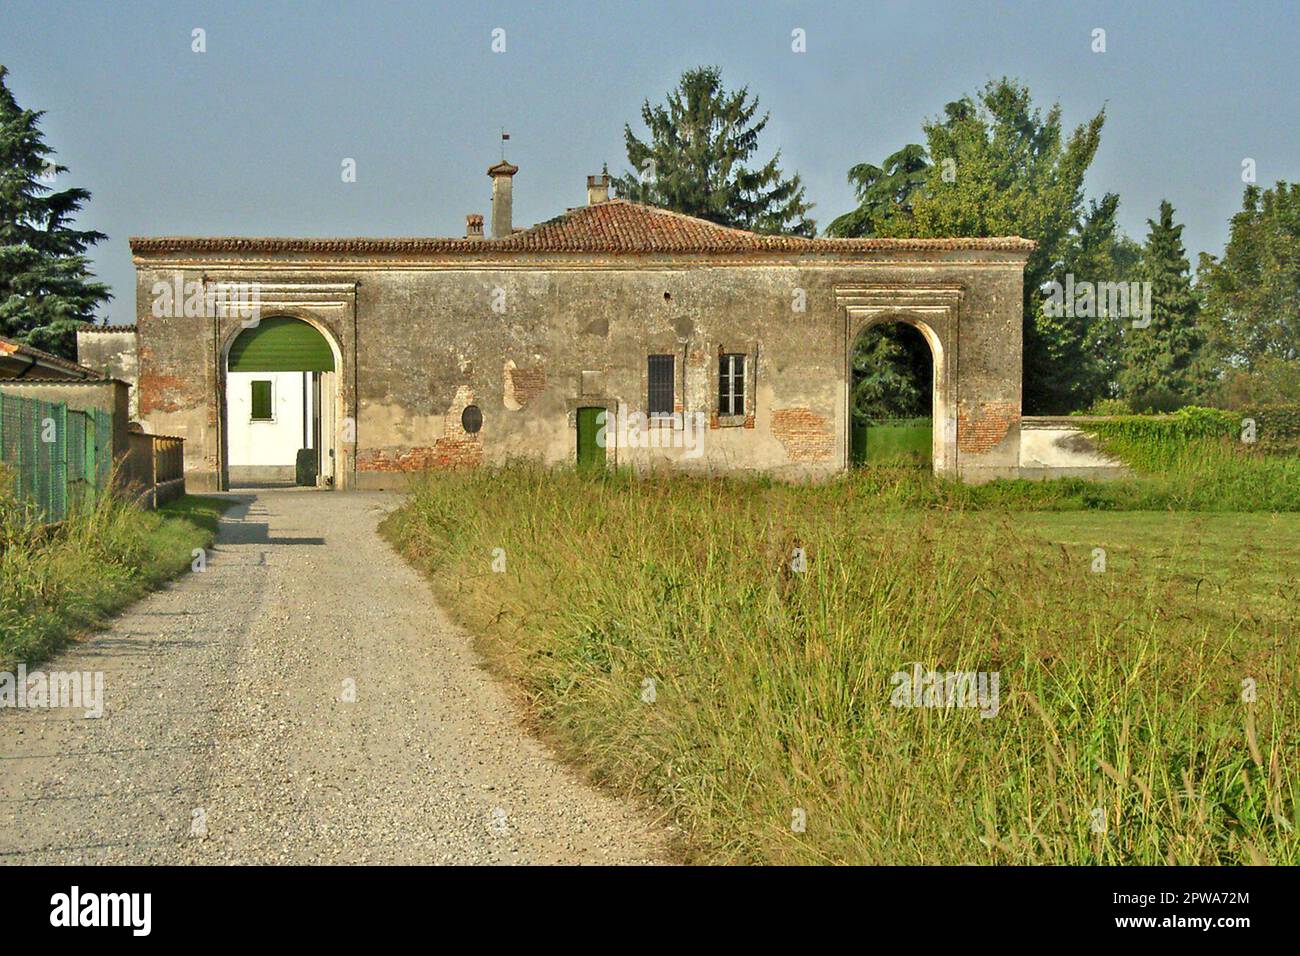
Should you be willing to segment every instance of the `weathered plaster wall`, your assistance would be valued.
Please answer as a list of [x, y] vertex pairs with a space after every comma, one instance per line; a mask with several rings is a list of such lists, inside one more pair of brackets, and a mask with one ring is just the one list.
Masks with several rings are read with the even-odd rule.
[[[409, 261], [379, 257], [309, 261], [284, 256], [226, 257], [201, 263], [138, 256], [137, 308], [140, 346], [140, 412], [152, 430], [184, 436], [193, 488], [215, 487], [220, 475], [220, 381], [224, 347], [239, 319], [151, 314], [153, 282], [171, 282], [174, 274], [263, 284], [262, 315], [291, 314], [317, 321], [340, 349], [340, 487], [347, 487], [354, 451], [356, 487], [394, 487], [406, 470], [473, 465], [523, 456], [559, 463], [575, 460], [577, 408], [592, 405], [628, 413], [646, 411], [648, 354], [675, 355], [676, 407], [704, 418], [702, 454], [686, 447], [610, 447], [609, 460], [646, 469], [667, 465], [701, 471], [767, 471], [786, 478], [823, 478], [847, 463], [847, 358], [852, 331], [835, 290], [847, 286], [889, 290], [941, 285], [961, 289], [960, 303], [943, 333], [957, 371], [955, 469], [973, 481], [1017, 473], [1019, 461], [1022, 254], [949, 251], [840, 256], [686, 257], [485, 256], [482, 260]], [[718, 352], [745, 353], [748, 415], [732, 422], [716, 419]], [[482, 408], [483, 430], [472, 436], [461, 427], [461, 413], [471, 403]], [[344, 430], [354, 420], [355, 450]]]
[[127, 383], [129, 387], [128, 409], [131, 420], [139, 420], [138, 387], [139, 368], [137, 338], [134, 328], [119, 330], [98, 327], [90, 330], [78, 330], [77, 335], [78, 363], [102, 372], [106, 378], [116, 379]]

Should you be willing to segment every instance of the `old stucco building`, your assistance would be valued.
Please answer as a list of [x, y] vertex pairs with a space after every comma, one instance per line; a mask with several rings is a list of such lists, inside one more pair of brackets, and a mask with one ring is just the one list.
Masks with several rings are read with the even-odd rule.
[[[303, 422], [304, 441], [318, 445], [322, 480], [339, 488], [394, 488], [412, 470], [499, 463], [520, 455], [558, 464], [597, 454], [609, 463], [717, 472], [762, 471], [793, 478], [828, 476], [848, 466], [850, 359], [857, 336], [871, 323], [899, 320], [919, 327], [934, 353], [934, 467], [942, 473], [977, 481], [1020, 473], [1022, 270], [1033, 244], [1020, 238], [912, 240], [795, 238], [751, 234], [608, 196], [607, 177], [588, 177], [588, 203], [526, 230], [511, 227], [510, 188], [517, 168], [503, 162], [491, 168], [494, 196], [490, 235], [483, 236], [483, 216], [468, 216], [465, 238], [133, 238], [131, 245], [137, 269], [138, 412], [148, 430], [184, 436], [191, 489], [225, 488], [230, 480], [231, 381], [242, 372], [303, 371], [313, 418]], [[230, 289], [256, 309], [220, 307]], [[270, 415], [265, 390], [250, 399]], [[592, 436], [601, 421], [604, 438], [593, 450]]]

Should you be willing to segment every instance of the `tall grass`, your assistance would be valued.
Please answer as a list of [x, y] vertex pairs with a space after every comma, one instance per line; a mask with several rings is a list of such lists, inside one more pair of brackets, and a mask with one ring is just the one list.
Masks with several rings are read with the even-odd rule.
[[32, 664], [46, 657], [74, 635], [101, 625], [112, 613], [190, 565], [193, 549], [209, 545], [225, 501], [186, 497], [155, 512], [147, 512], [110, 494], [72, 508], [66, 520], [50, 528], [41, 523], [24, 504], [0, 486], [0, 666], [7, 668], [20, 661]]
[[[964, 489], [900, 476], [862, 475], [821, 486], [611, 475], [595, 478], [520, 465], [500, 470], [437, 476], [420, 483], [384, 530], [430, 577], [452, 611], [479, 636], [487, 658], [525, 689], [540, 727], [565, 754], [617, 790], [644, 795], [678, 821], [687, 858], [731, 863], [1300, 863], [1297, 668], [1293, 564], [1289, 589], [1234, 576], [1217, 589], [1143, 561], [1143, 540], [1117, 553], [1107, 574], [1090, 573], [1088, 543], [1061, 544], [1026, 529], [1021, 515], [999, 509], [1013, 492]], [[999, 673], [1001, 709], [988, 720], [972, 710], [892, 707], [890, 676], [918, 662], [926, 669]], [[1162, 544], [1185, 571], [1224, 545], [1185, 528]], [[1244, 678], [1256, 681], [1257, 700], [1242, 701]], [[790, 568], [796, 547], [807, 556], [806, 572]], [[798, 811], [806, 816], [806, 833], [791, 827]], [[1296, 539], [1297, 518], [1279, 520]]]

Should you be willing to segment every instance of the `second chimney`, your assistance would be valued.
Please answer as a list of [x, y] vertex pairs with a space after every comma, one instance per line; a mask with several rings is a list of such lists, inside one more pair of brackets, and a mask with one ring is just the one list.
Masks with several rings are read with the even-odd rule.
[[466, 217], [466, 239], [484, 239], [484, 217], [480, 214], [468, 214]]
[[492, 204], [491, 239], [508, 238], [512, 233], [512, 178], [518, 171], [518, 167], [503, 160], [488, 169], [487, 173], [492, 179]]
[[587, 185], [588, 205], [595, 205], [609, 201], [609, 176], [606, 168], [599, 176], [587, 176]]

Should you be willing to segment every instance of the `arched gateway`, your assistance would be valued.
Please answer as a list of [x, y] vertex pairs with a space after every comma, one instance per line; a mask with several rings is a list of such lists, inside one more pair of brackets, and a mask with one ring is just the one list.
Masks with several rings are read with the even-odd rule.
[[338, 357], [335, 348], [322, 330], [304, 319], [288, 316], [273, 316], [246, 323], [232, 333], [225, 351], [222, 443], [224, 454], [223, 486], [291, 484], [330, 488], [335, 482]]

